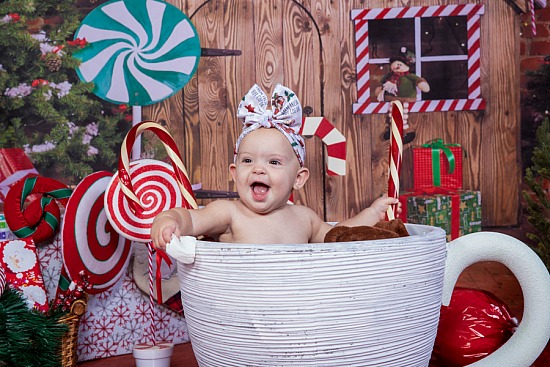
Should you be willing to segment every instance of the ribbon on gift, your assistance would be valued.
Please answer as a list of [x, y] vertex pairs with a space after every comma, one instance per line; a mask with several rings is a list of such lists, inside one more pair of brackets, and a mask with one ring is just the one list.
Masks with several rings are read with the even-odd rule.
[[424, 196], [445, 195], [451, 197], [451, 239], [455, 239], [459, 237], [460, 223], [460, 193], [454, 190], [445, 189], [438, 187], [432, 187], [428, 188], [422, 188], [413, 190], [400, 195], [400, 200], [402, 204], [400, 216], [405, 223], [407, 216], [407, 201], [409, 196]]
[[453, 174], [455, 167], [455, 157], [453, 153], [448, 147], [459, 147], [459, 144], [444, 144], [443, 139], [438, 138], [424, 144], [420, 146], [423, 148], [427, 148], [431, 149], [432, 153], [432, 164], [433, 184], [437, 187], [441, 186], [441, 168], [440, 159], [441, 151], [445, 156], [449, 164], [449, 169], [448, 174]]

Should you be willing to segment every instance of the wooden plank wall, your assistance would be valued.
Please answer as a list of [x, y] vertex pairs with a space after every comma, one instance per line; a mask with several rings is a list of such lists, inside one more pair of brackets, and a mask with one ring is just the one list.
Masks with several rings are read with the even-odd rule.
[[[384, 115], [352, 115], [352, 104], [356, 102], [354, 28], [350, 16], [351, 9], [386, 7], [472, 3], [474, 1], [398, 0], [306, 0], [302, 1], [282, 0], [169, 0], [191, 18], [199, 34], [202, 48], [235, 49], [243, 51], [240, 57], [201, 57], [198, 72], [182, 92], [161, 103], [144, 108], [144, 117], [159, 121], [169, 128], [181, 149], [193, 183], [201, 182], [205, 189], [235, 191], [227, 168], [233, 157], [233, 145], [242, 128], [235, 118], [237, 103], [253, 84], [257, 83], [268, 93], [279, 82], [293, 89], [299, 97], [303, 106], [312, 106], [314, 116], [324, 115], [348, 138], [347, 175], [342, 177], [324, 175], [323, 146], [317, 138], [307, 139], [307, 163], [312, 173], [307, 187], [294, 195], [295, 201], [310, 206], [329, 221], [339, 221], [359, 212], [385, 191], [387, 185], [388, 143], [381, 138], [384, 127]], [[518, 219], [521, 175], [519, 157], [519, 18], [505, 0], [483, 1], [486, 13], [481, 17], [482, 95], [487, 100], [487, 109], [483, 111], [411, 114], [410, 121], [417, 132], [416, 145], [437, 138], [462, 145], [467, 154], [464, 166], [464, 185], [466, 189], [482, 190], [483, 226], [504, 226], [517, 224]], [[412, 153], [409, 145], [404, 152], [402, 187], [412, 187]]]

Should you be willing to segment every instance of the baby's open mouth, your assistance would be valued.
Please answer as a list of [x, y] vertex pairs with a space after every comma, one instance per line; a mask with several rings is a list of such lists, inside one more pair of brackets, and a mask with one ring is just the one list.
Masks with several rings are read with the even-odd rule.
[[269, 190], [271, 188], [267, 185], [259, 182], [254, 182], [251, 186], [255, 199], [259, 200], [263, 199]]

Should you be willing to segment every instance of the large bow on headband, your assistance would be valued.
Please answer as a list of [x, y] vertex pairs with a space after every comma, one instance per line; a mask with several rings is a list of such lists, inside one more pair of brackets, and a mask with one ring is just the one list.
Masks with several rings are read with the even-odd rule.
[[302, 110], [300, 102], [293, 91], [286, 87], [278, 84], [273, 91], [271, 99], [271, 110], [267, 110], [268, 102], [268, 97], [256, 83], [242, 99], [237, 110], [237, 117], [243, 122], [243, 130], [236, 143], [235, 152], [235, 159], [240, 144], [244, 137], [251, 132], [260, 128], [275, 128], [281, 132], [289, 141], [295, 152], [301, 166], [304, 166], [305, 156], [305, 145], [303, 137], [299, 133], [302, 123]]

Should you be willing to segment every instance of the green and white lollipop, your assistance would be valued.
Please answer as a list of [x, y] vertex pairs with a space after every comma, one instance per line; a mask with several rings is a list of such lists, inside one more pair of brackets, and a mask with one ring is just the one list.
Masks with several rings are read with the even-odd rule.
[[88, 43], [85, 47], [75, 52], [74, 56], [83, 61], [76, 71], [82, 81], [94, 83], [94, 93], [101, 98], [117, 104], [127, 104], [135, 106], [143, 106], [155, 103], [168, 98], [185, 86], [196, 71], [201, 53], [200, 42], [195, 28], [186, 15], [173, 5], [157, 0], [112, 0], [96, 8], [86, 16], [75, 35], [75, 39], [85, 39]]

